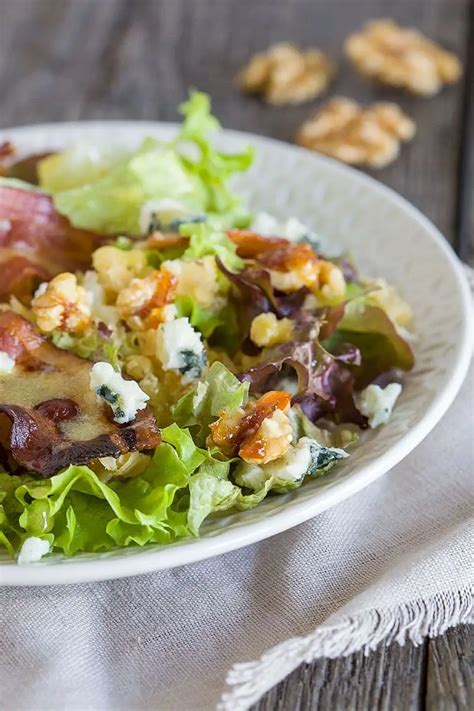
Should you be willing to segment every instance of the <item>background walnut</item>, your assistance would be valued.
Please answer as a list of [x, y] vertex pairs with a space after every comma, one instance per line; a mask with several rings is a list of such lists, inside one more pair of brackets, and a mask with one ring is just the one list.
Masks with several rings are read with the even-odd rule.
[[334, 72], [333, 66], [325, 54], [315, 48], [304, 51], [289, 43], [279, 43], [269, 48], [266, 52], [255, 55], [241, 72], [238, 77], [239, 86], [244, 92], [261, 94], [268, 103], [278, 105], [303, 103], [319, 95], [326, 89]]
[[345, 52], [361, 73], [389, 85], [403, 88], [420, 95], [431, 96], [437, 94], [445, 84], [455, 82], [461, 76], [461, 64], [457, 57], [430, 40], [414, 29], [401, 27], [389, 18], [368, 22], [363, 31], [349, 36], [345, 43]]
[[399, 152], [400, 141], [409, 141], [415, 134], [415, 124], [396, 104], [385, 102], [376, 103], [364, 109], [357, 102], [344, 98], [335, 98], [303, 124], [296, 135], [296, 142], [301, 145], [351, 164], [380, 168], [393, 161]]

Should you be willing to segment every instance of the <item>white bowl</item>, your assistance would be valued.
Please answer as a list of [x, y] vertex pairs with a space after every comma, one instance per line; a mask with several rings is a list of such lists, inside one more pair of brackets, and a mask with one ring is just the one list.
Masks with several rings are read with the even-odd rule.
[[[201, 538], [184, 540], [168, 546], [131, 547], [102, 553], [81, 554], [71, 558], [53, 554], [34, 564], [20, 566], [0, 553], [0, 585], [29, 585], [71, 583], [123, 577], [177, 566], [207, 558], [259, 541], [305, 521], [359, 491], [386, 472], [410, 452], [435, 426], [455, 397], [466, 373], [472, 349], [472, 321], [470, 295], [460, 263], [447, 242], [434, 226], [411, 205], [391, 190], [361, 173], [331, 160], [274, 140], [226, 130], [219, 138], [224, 148], [233, 151], [250, 142], [258, 149], [256, 163], [249, 173], [238, 178], [234, 184], [244, 195], [252, 208], [267, 211], [281, 217], [296, 216], [316, 230], [329, 243], [350, 251], [364, 274], [383, 277], [398, 286], [414, 310], [419, 338], [415, 347], [416, 363], [388, 425], [369, 434], [363, 445], [355, 448], [350, 458], [322, 478], [310, 481], [291, 494], [270, 497], [254, 510], [238, 513], [214, 520], [203, 527]], [[176, 125], [139, 122], [96, 122], [43, 125], [0, 131], [0, 141], [10, 139], [23, 153], [60, 147], [80, 139], [134, 146], [146, 135], [168, 138], [176, 131]]]

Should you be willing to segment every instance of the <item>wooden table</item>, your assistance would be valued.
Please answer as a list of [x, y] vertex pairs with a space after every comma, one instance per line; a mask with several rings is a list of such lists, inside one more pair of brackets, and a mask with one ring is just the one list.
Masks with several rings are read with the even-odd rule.
[[[302, 107], [275, 109], [237, 93], [233, 83], [234, 75], [250, 55], [281, 39], [324, 48], [338, 62], [340, 71], [330, 91], [365, 101], [383, 98], [396, 100], [418, 123], [418, 135], [392, 166], [377, 172], [377, 177], [409, 199], [441, 229], [463, 259], [474, 260], [474, 210], [471, 198], [474, 187], [474, 113], [473, 104], [474, 40], [473, 9], [468, 0], [218, 0], [0, 0], [0, 127], [50, 121], [88, 119], [176, 119], [176, 107], [193, 85], [213, 95], [215, 111], [225, 126], [290, 140], [299, 124], [321, 100]], [[419, 647], [394, 645], [365, 657], [360, 653], [347, 658], [302, 666], [266, 695], [258, 706], [259, 711], [279, 709], [416, 709], [420, 708], [459, 709], [474, 705], [469, 696], [469, 631], [464, 626]], [[370, 18], [390, 15], [402, 23], [414, 25], [459, 55], [467, 68], [463, 80], [432, 100], [401, 95], [394, 91], [377, 88], [357, 76], [342, 55], [341, 48], [346, 35]]]

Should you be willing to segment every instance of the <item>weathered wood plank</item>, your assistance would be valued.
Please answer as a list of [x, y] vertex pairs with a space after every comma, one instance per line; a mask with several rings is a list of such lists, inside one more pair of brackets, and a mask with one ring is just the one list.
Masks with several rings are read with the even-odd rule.
[[464, 88], [462, 112], [463, 120], [458, 162], [458, 188], [456, 218], [455, 246], [460, 258], [474, 266], [474, 202], [473, 198], [474, 192], [474, 2], [471, 1], [467, 25], [466, 38], [467, 53], [464, 80]]
[[212, 93], [216, 110], [225, 125], [290, 140], [299, 124], [322, 100], [300, 107], [275, 109], [264, 105], [258, 100], [240, 95], [233, 84], [236, 72], [250, 55], [277, 40], [288, 39], [307, 45], [319, 45], [339, 61], [339, 73], [330, 91], [367, 101], [382, 97], [399, 101], [418, 123], [418, 135], [395, 163], [375, 175], [411, 200], [436, 223], [452, 242], [454, 237], [456, 180], [461, 120], [462, 84], [451, 87], [434, 99], [411, 97], [389, 90], [383, 90], [358, 77], [340, 53], [345, 36], [372, 16], [393, 15], [401, 22], [421, 27], [426, 33], [465, 57], [467, 0], [400, 0], [395, 5], [387, 0], [294, 0], [285, 3], [272, 0], [201, 0], [192, 3], [185, 0], [109, 0], [76, 2], [69, 0], [0, 0], [0, 93], [5, 98], [0, 109], [0, 126], [33, 122], [95, 118], [176, 119], [176, 107], [192, 85]]
[[431, 711], [467, 711], [474, 708], [474, 626], [465, 625], [448, 631], [445, 635], [430, 640], [427, 653], [426, 710]]
[[366, 657], [361, 653], [333, 660], [318, 660], [309, 665], [303, 665], [273, 689], [255, 706], [253, 711], [306, 711], [310, 709], [317, 711], [332, 711], [336, 709], [355, 711], [414, 711], [421, 708], [421, 700], [424, 689], [424, 668], [427, 643], [419, 647], [408, 644], [403, 647], [395, 644], [387, 648], [382, 648]]

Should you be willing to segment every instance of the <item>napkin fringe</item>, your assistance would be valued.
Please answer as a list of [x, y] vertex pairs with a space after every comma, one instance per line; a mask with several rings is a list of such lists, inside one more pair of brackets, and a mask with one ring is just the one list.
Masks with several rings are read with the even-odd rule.
[[226, 680], [231, 689], [223, 695], [217, 707], [218, 711], [245, 711], [267, 691], [289, 674], [302, 663], [309, 663], [315, 659], [324, 657], [331, 658], [349, 655], [360, 650], [367, 654], [382, 644], [386, 646], [395, 641], [402, 647], [407, 639], [419, 646], [425, 637], [436, 637], [455, 625], [474, 622], [473, 599], [474, 587], [470, 586], [466, 589], [440, 593], [426, 600], [418, 600], [401, 604], [397, 608], [380, 610], [373, 609], [353, 616], [346, 616], [334, 623], [322, 625], [307, 637], [292, 638], [268, 650], [259, 660], [235, 664], [229, 672]]

